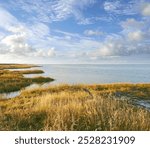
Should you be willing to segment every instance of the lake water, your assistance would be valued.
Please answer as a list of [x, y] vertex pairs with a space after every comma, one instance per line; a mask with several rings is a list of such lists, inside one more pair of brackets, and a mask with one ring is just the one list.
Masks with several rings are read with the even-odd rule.
[[142, 83], [142, 82], [146, 83], [150, 82], [150, 64], [112, 64], [114, 65], [106, 64], [96, 64], [90, 65], [92, 64], [82, 65], [72, 65], [74, 64], [58, 65], [53, 64], [51, 65], [41, 65], [40, 69], [44, 70], [45, 74], [43, 74], [43, 75], [51, 77], [55, 79], [56, 80], [52, 83], [55, 84], [66, 83], [73, 84], [82, 83], [87, 84], [91, 84], [96, 83], [94, 84], [105, 83], [110, 83], [123, 82]]

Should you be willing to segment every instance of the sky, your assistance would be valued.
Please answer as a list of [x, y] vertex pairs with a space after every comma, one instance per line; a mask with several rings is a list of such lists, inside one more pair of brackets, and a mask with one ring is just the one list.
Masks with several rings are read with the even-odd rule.
[[150, 0], [0, 0], [0, 63], [22, 63], [55, 64], [109, 64], [132, 63], [150, 63]]

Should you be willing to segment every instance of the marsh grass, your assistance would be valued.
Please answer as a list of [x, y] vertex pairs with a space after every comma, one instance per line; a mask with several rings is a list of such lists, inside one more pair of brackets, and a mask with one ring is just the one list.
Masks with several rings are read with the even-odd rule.
[[126, 88], [128, 90], [134, 87], [140, 91], [145, 90], [145, 87], [150, 87], [150, 85], [146, 85], [142, 84], [132, 86], [132, 84], [116, 84], [112, 85], [70, 85], [52, 86], [48, 88], [44, 89], [36, 89], [29, 91], [22, 92], [20, 96], [10, 100], [0, 101], [0, 106], [1, 110], [0, 117], [0, 130], [43, 130], [50, 131], [48, 130], [66, 131], [70, 130], [81, 131], [89, 130], [91, 131], [100, 130], [109, 131], [124, 130], [122, 131], [131, 130], [150, 130], [150, 113], [146, 110], [136, 106], [129, 104], [128, 99], [131, 99], [127, 96], [115, 96], [115, 89], [117, 92], [120, 90], [126, 91], [122, 87]]
[[[0, 70], [0, 93], [6, 93], [10, 92], [17, 91], [34, 83], [41, 83], [50, 82], [54, 80], [54, 79], [48, 77], [44, 77], [40, 76], [41, 77], [26, 78], [22, 75], [25, 74], [32, 74], [43, 73], [43, 71], [41, 70], [31, 70], [15, 71], [4, 70], [6, 69], [2, 70]], [[16, 68], [15, 66], [14, 68]]]
[[35, 70], [37, 69], [33, 70], [24, 70], [18, 71], [14, 71], [12, 72], [23, 74], [41, 74], [45, 72], [42, 70], [37, 70], [39, 69]]
[[29, 64], [0, 64], [0, 70], [9, 69], [22, 69], [35, 67], [39, 67], [40, 66]]

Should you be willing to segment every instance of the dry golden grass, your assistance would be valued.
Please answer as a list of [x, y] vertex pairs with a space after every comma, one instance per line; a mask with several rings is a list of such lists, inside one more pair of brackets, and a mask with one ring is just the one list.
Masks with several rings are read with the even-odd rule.
[[0, 70], [7, 69], [21, 69], [24, 68], [22, 69], [26, 68], [39, 67], [39, 66], [28, 64], [0, 64]]
[[[150, 112], [146, 110], [136, 106], [130, 104], [126, 99], [130, 99], [138, 95], [144, 96], [142, 93], [138, 93], [135, 91], [143, 92], [149, 90], [150, 84], [113, 84], [111, 85], [90, 85], [92, 86], [84, 85], [71, 85], [52, 86], [48, 88], [44, 89], [39, 89], [23, 92], [20, 96], [13, 99], [0, 101], [0, 130], [60, 130], [58, 131], [67, 130], [78, 130], [76, 131], [89, 130], [93, 131], [96, 130], [120, 130], [150, 130]], [[127, 94], [129, 91], [132, 95], [131, 98]]]
[[45, 72], [42, 70], [35, 69], [33, 70], [26, 70], [16, 71], [12, 71], [17, 74], [17, 73], [24, 74], [41, 74]]
[[17, 71], [1, 70], [0, 71], [0, 93], [5, 93], [15, 91], [17, 91], [21, 89], [34, 83], [41, 83], [50, 82], [54, 80], [54, 79], [47, 77], [42, 77], [26, 78], [22, 75], [25, 74], [32, 74], [43, 73], [43, 71], [41, 70], [29, 70]]

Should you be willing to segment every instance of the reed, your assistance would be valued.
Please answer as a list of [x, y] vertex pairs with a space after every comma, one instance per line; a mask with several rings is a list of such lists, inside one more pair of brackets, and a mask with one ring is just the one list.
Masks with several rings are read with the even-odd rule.
[[7, 69], [22, 69], [26, 68], [39, 67], [39, 66], [31, 64], [0, 64], [0, 70]]
[[[107, 131], [132, 131], [130, 130], [137, 131], [143, 130], [145, 131], [150, 130], [150, 112], [140, 107], [135, 106], [130, 103], [130, 99], [135, 96], [143, 97], [143, 93], [137, 93], [136, 91], [142, 92], [146, 92], [150, 89], [150, 84], [108, 84], [106, 85], [68, 85], [52, 86], [48, 88], [38, 89], [34, 89], [29, 91], [25, 91], [21, 93], [21, 95], [13, 99], [0, 101], [0, 106], [1, 110], [0, 115], [0, 130], [42, 130], [47, 131], [51, 130], [60, 131], [90, 131], [100, 130]], [[128, 95], [128, 91], [132, 94], [131, 98]], [[121, 93], [118, 96], [118, 92], [123, 92]], [[148, 93], [145, 94], [149, 95]]]
[[44, 77], [40, 76], [40, 77], [27, 78], [22, 75], [25, 74], [32, 74], [43, 73], [43, 71], [41, 70], [29, 70], [17, 71], [1, 70], [0, 71], [0, 93], [5, 93], [21, 90], [21, 89], [34, 83], [41, 83], [50, 82], [54, 80], [54, 79], [48, 77]]

